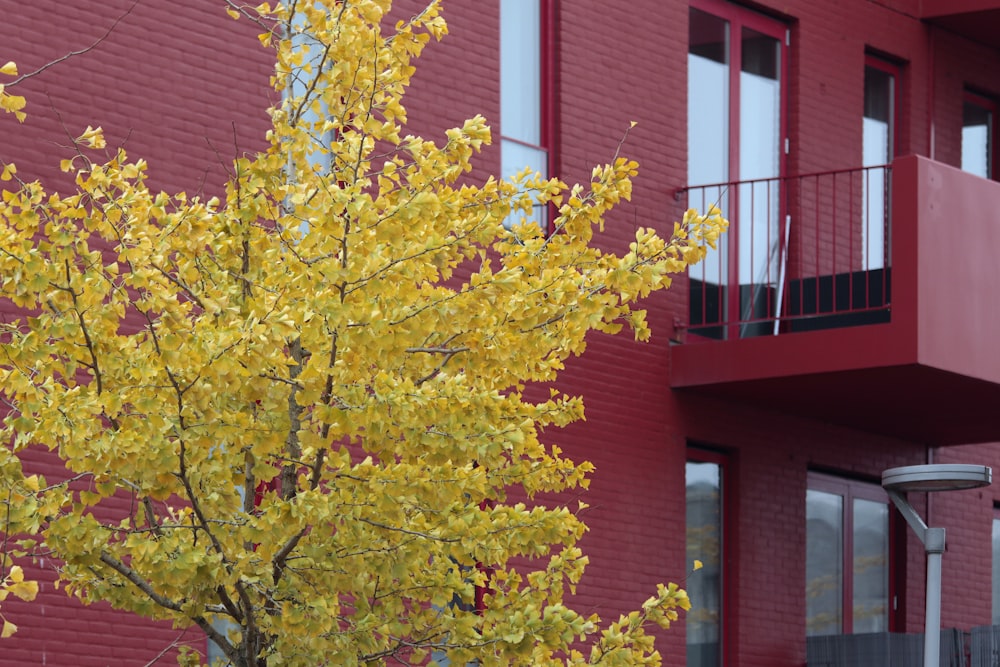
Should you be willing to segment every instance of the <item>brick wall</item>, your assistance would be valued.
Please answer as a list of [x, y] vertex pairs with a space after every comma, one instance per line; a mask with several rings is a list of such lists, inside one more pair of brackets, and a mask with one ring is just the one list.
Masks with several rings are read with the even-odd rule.
[[[235, 22], [226, 15], [221, 4], [192, 0], [165, 3], [112, 0], [73, 3], [48, 0], [27, 3], [0, 0], [5, 36], [0, 45], [0, 61], [14, 60], [24, 75], [75, 51], [87, 48], [107, 32], [117, 18], [120, 22], [106, 39], [85, 54], [68, 58], [9, 91], [28, 97], [27, 119], [20, 127], [11, 115], [0, 116], [0, 158], [18, 164], [18, 175], [27, 180], [42, 178], [52, 187], [67, 187], [69, 178], [59, 171], [59, 160], [71, 156], [68, 137], [79, 136], [87, 125], [103, 126], [110, 148], [123, 144], [131, 157], [149, 161], [150, 188], [176, 191], [220, 193], [227, 168], [236, 154], [261, 149], [267, 127], [268, 81], [273, 61], [257, 41], [255, 26], [246, 21]], [[54, 588], [54, 562], [44, 562], [38, 575], [42, 590], [31, 605], [9, 600], [2, 606], [6, 616], [20, 626], [17, 634], [0, 645], [0, 666], [48, 665], [58, 667], [104, 667], [108, 665], [146, 665], [165, 652], [157, 664], [173, 664], [175, 652], [169, 648], [179, 640], [204, 650], [204, 635], [197, 629], [180, 630], [115, 611], [102, 604], [85, 607]], [[53, 480], [65, 476], [61, 466], [49, 457], [39, 455], [31, 469]]]

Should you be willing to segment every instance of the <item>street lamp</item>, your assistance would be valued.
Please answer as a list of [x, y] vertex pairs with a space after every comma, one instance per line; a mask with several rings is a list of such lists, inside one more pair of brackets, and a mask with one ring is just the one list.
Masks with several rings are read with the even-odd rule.
[[930, 528], [902, 494], [908, 492], [930, 492], [979, 488], [991, 484], [991, 468], [987, 466], [962, 464], [930, 464], [891, 468], [882, 473], [882, 486], [924, 545], [927, 561], [925, 613], [924, 667], [938, 667], [940, 658], [941, 566], [942, 555], [945, 549], [945, 528]]

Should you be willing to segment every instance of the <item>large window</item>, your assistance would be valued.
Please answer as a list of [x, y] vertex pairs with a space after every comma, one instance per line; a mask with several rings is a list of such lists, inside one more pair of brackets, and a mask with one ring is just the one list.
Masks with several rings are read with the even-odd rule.
[[[500, 120], [502, 175], [507, 179], [528, 167], [545, 178], [550, 176], [552, 131], [551, 118], [551, 37], [552, 11], [549, 0], [500, 0], [500, 73], [501, 115]], [[535, 206], [534, 220], [542, 226], [546, 224], [545, 207]], [[512, 218], [504, 222], [508, 226], [519, 221]]]
[[[891, 162], [896, 151], [899, 66], [868, 55], [866, 59], [864, 82], [864, 107], [862, 133], [863, 142], [862, 167], [880, 167]], [[886, 173], [883, 169], [870, 169], [865, 172], [862, 200], [864, 204], [862, 234], [863, 270], [881, 269], [888, 266], [888, 227]]]
[[[782, 24], [750, 10], [718, 0], [695, 0], [690, 10], [688, 70], [688, 185], [693, 186], [690, 205], [700, 209], [714, 203], [720, 206], [733, 223], [723, 245], [690, 271], [692, 323], [748, 321], [773, 315], [776, 304], [775, 293], [781, 270], [780, 180], [787, 148], [785, 128], [783, 83], [787, 70], [787, 28]], [[735, 331], [707, 328], [695, 332], [704, 335], [736, 335]], [[744, 327], [738, 335], [757, 333]], [[718, 188], [697, 187], [720, 183]]]
[[996, 113], [996, 102], [989, 98], [966, 90], [963, 99], [963, 116], [961, 168], [980, 177], [989, 179], [994, 177], [994, 153], [993, 140], [994, 120]]
[[879, 485], [810, 472], [806, 500], [806, 618], [807, 636], [821, 635], [883, 632], [889, 630], [890, 606], [890, 510], [886, 494]]
[[[724, 456], [715, 452], [691, 448], [686, 466], [686, 550], [689, 573], [686, 588], [692, 601], [692, 608], [686, 615], [687, 667], [720, 667], [724, 662], [724, 630], [723, 597], [725, 580], [724, 565], [724, 477], [727, 473]], [[699, 561], [703, 567], [695, 570], [693, 565]]]

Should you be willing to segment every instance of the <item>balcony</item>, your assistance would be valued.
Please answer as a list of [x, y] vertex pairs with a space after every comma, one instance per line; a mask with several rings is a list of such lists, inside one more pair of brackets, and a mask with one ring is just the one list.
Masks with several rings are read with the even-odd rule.
[[726, 247], [690, 272], [690, 317], [684, 343], [672, 347], [672, 388], [697, 392], [932, 445], [1000, 441], [1000, 421], [992, 416], [1000, 401], [1000, 299], [993, 291], [1000, 282], [1000, 185], [924, 158], [909, 155], [887, 166], [683, 189], [692, 206], [719, 202], [733, 223]]

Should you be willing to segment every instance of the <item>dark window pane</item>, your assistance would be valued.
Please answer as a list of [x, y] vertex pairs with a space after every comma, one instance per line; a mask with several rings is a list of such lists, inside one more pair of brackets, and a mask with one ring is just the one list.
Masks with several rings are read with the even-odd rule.
[[884, 122], [889, 123], [892, 116], [892, 102], [894, 81], [891, 74], [878, 68], [869, 66], [865, 68], [864, 117]]
[[692, 601], [692, 609], [686, 614], [687, 642], [687, 667], [718, 667], [720, 663], [721, 555], [722, 520], [721, 509], [721, 466], [716, 463], [688, 462], [686, 466], [686, 545], [688, 566], [693, 570], [694, 560], [702, 561], [702, 568], [689, 574], [686, 589]]
[[780, 43], [774, 38], [745, 27], [742, 32], [742, 71], [748, 73], [774, 80], [779, 80], [780, 50]]
[[689, 53], [720, 63], [727, 64], [729, 60], [728, 53], [728, 22], [723, 19], [711, 15], [696, 9], [690, 9], [689, 38]]
[[843, 605], [843, 498], [839, 495], [808, 489], [806, 499], [806, 519], [807, 523], [806, 546], [806, 636], [838, 634], [842, 631]]
[[888, 533], [889, 507], [885, 503], [855, 498], [853, 510], [853, 633], [884, 632], [888, 630], [889, 585], [888, 566]]

